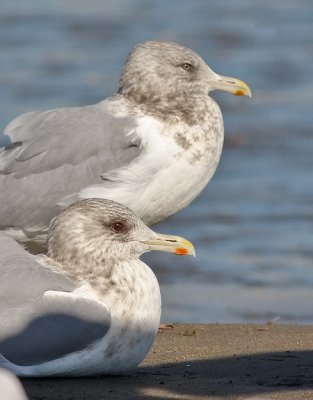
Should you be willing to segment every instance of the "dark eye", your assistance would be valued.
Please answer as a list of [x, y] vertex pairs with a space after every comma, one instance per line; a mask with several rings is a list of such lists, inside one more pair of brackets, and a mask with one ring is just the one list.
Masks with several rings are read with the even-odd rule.
[[194, 67], [189, 63], [183, 63], [181, 66], [184, 70], [189, 71]]
[[126, 226], [123, 222], [119, 221], [115, 222], [110, 225], [110, 228], [115, 232], [119, 232], [117, 233], [124, 232], [126, 231]]

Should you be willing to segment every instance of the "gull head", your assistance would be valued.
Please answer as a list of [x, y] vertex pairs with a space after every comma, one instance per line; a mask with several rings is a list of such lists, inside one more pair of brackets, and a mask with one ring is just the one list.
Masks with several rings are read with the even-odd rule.
[[172, 42], [148, 41], [137, 45], [129, 55], [122, 72], [120, 79], [119, 93], [134, 100], [139, 103], [159, 101], [160, 97], [169, 99], [197, 95], [207, 95], [210, 91], [217, 90], [223, 90], [238, 95], [244, 95], [251, 96], [251, 91], [247, 84], [236, 78], [219, 75], [213, 71], [197, 53], [190, 49]]
[[183, 238], [177, 236], [165, 235], [156, 233], [149, 228], [128, 208], [111, 200], [101, 199], [84, 199], [69, 206], [59, 215], [51, 221], [48, 239], [48, 256], [57, 261], [65, 264], [97, 262], [103, 263], [137, 259], [142, 253], [152, 250], [169, 252], [179, 255], [195, 255], [194, 247], [190, 242]]

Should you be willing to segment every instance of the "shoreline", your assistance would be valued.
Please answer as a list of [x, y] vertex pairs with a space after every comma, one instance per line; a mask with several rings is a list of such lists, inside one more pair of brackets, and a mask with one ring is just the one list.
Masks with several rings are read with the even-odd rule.
[[172, 328], [160, 331], [147, 359], [131, 374], [120, 377], [22, 379], [22, 383], [30, 399], [39, 400], [108, 400], [148, 399], [183, 399], [192, 400], [209, 399], [216, 400], [220, 399], [237, 400], [241, 399], [258, 400], [291, 400], [313, 399], [313, 326], [264, 324], [173, 324]]

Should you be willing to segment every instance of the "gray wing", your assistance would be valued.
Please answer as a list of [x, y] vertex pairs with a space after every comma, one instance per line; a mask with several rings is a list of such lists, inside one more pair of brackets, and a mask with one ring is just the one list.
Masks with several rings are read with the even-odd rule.
[[[106, 172], [117, 169], [134, 160], [141, 152], [136, 133], [136, 120], [131, 117], [116, 118], [109, 110], [109, 105], [117, 100], [109, 99], [95, 105], [84, 107], [63, 108], [40, 112], [32, 112], [22, 115], [11, 122], [4, 131], [11, 138], [11, 143], [5, 148], [0, 149], [0, 226], [18, 226], [47, 224], [57, 211], [56, 204], [69, 194], [75, 193], [89, 185], [105, 182], [100, 177]], [[44, 197], [45, 205], [41, 204]]]
[[61, 357], [65, 355], [85, 348], [103, 337], [109, 329], [110, 323], [110, 315], [105, 306], [98, 302], [81, 297], [71, 292], [77, 287], [75, 283], [60, 273], [54, 271], [46, 264], [38, 258], [28, 253], [11, 238], [0, 232], [0, 354], [13, 363], [20, 365], [32, 365]]
[[105, 109], [108, 100], [94, 105], [83, 107], [62, 108], [39, 112], [30, 112], [22, 115], [13, 120], [6, 128], [4, 133], [10, 137], [12, 143], [6, 147], [0, 155], [2, 174], [12, 174], [16, 177], [21, 178], [28, 175], [41, 173], [48, 170], [57, 168], [65, 164], [77, 165], [94, 156], [100, 157], [107, 160], [107, 168], [111, 169], [122, 165], [125, 161], [123, 153], [132, 148], [132, 155], [135, 155], [130, 133], [135, 130], [136, 126], [134, 119], [130, 117], [118, 118]]

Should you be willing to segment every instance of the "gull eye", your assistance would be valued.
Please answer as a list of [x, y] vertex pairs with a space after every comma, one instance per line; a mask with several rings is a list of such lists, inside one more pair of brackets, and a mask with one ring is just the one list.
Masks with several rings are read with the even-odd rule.
[[181, 66], [184, 70], [189, 71], [194, 67], [189, 63], [183, 63]]
[[125, 232], [126, 230], [126, 226], [123, 222], [119, 221], [115, 222], [110, 225], [110, 227], [114, 232], [118, 233]]

